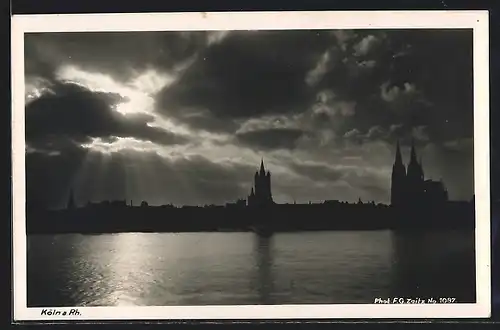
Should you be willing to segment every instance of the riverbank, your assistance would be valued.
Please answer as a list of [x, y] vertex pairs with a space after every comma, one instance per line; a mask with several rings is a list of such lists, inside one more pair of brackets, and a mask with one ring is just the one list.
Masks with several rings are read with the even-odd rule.
[[82, 209], [55, 211], [47, 211], [27, 214], [27, 234], [84, 233], [157, 232], [238, 232], [258, 231], [273, 232], [368, 230], [416, 230], [466, 228], [475, 229], [474, 209], [465, 205], [460, 207], [428, 210], [398, 210], [387, 207], [356, 207], [346, 208], [310, 207], [254, 209], [250, 208], [232, 209], [227, 208], [217, 209], [193, 208], [152, 208]]

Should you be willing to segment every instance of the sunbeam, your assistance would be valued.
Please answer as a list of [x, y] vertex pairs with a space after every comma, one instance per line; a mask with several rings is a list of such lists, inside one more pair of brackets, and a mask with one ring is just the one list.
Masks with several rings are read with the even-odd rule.
[[94, 181], [100, 170], [98, 167], [101, 167], [101, 161], [102, 155], [98, 153], [88, 150], [83, 158], [83, 160], [78, 169], [72, 182], [72, 187], [75, 198], [77, 203], [83, 204], [94, 200], [96, 192], [95, 187], [95, 183]]

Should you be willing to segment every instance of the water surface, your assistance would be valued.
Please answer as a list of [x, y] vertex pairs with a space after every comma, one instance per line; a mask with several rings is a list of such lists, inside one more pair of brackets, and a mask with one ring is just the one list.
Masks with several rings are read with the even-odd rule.
[[378, 297], [406, 296], [411, 297], [454, 297], [461, 302], [475, 302], [474, 232], [396, 233], [388, 231], [351, 231], [279, 233], [268, 239], [259, 237], [252, 233], [128, 233], [93, 235], [66, 234], [58, 235], [29, 235], [28, 243], [28, 306], [112, 306], [135, 305], [149, 306], [178, 305], [284, 304], [371, 303]]

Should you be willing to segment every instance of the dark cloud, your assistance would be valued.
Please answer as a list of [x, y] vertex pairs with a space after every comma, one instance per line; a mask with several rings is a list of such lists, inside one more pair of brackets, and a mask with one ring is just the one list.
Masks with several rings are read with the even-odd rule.
[[251, 32], [234, 32], [218, 45], [208, 48], [178, 81], [173, 86], [169, 86], [160, 97], [159, 108], [171, 113], [177, 109], [182, 112], [201, 107], [208, 110], [216, 117], [229, 118], [246, 118], [262, 114], [295, 112], [304, 110], [316, 95], [305, 87], [304, 77], [317, 53], [323, 48], [329, 37], [325, 32], [291, 31], [284, 33], [277, 31], [255, 31]]
[[403, 146], [409, 146], [413, 143], [418, 147], [423, 147], [429, 142], [428, 127], [423, 125], [414, 127], [402, 124], [392, 124], [394, 125], [387, 126], [375, 125], [363, 131], [359, 129], [355, 128], [348, 131], [342, 136], [345, 143], [350, 144], [348, 143], [363, 144], [372, 141], [382, 141], [394, 146], [398, 142]]
[[234, 133], [240, 125], [235, 120], [227, 118], [220, 118], [213, 115], [210, 111], [205, 108], [183, 108], [182, 111], [178, 111], [160, 112], [164, 116], [170, 118], [182, 124], [186, 124], [191, 128], [197, 130], [201, 130], [213, 132]]
[[126, 80], [138, 72], [151, 68], [170, 71], [174, 70], [186, 60], [197, 54], [198, 50], [206, 47], [210, 33], [202, 31], [198, 32], [105, 32], [39, 33], [30, 33], [25, 35], [25, 75], [34, 76], [52, 77], [56, 68], [62, 65], [76, 64], [85, 70], [92, 72], [105, 72], [112, 75], [118, 79]]
[[120, 137], [131, 137], [163, 144], [172, 144], [185, 142], [183, 138], [165, 130], [146, 125], [152, 119], [146, 115], [123, 115], [112, 108], [121, 102], [126, 100], [118, 94], [99, 92], [94, 92], [73, 83], [57, 83], [51, 86], [51, 91], [26, 105], [26, 137], [28, 145], [36, 146], [41, 144], [58, 143], [67, 139], [79, 142], [89, 142], [90, 138], [100, 137], [107, 138], [111, 136]]
[[[472, 30], [365, 30], [343, 34], [340, 38], [342, 47], [330, 47], [327, 52], [329, 60], [317, 85], [334, 91], [341, 97], [357, 100], [356, 115], [351, 124], [355, 129], [364, 124], [364, 129], [381, 123], [390, 124], [404, 123], [409, 126], [428, 125], [433, 136], [442, 140], [457, 134], [471, 136], [472, 108]], [[455, 127], [443, 125], [447, 119], [458, 123]]]
[[[25, 63], [27, 87], [36, 90], [26, 105], [27, 172], [31, 200], [46, 199], [48, 204], [60, 204], [70, 185], [79, 186], [81, 199], [131, 198], [159, 204], [169, 202], [190, 204], [221, 203], [246, 195], [261, 157], [265, 157], [273, 174], [274, 193], [278, 199], [303, 201], [328, 199], [388, 201], [389, 180], [396, 140], [401, 141], [405, 161], [412, 140], [416, 143], [427, 174], [433, 178], [443, 178], [452, 198], [468, 199], [473, 190], [473, 153], [472, 32], [468, 30], [370, 30], [306, 31], [155, 32], [85, 33], [49, 33], [27, 34], [25, 38]], [[74, 67], [81, 71], [112, 78], [114, 83], [131, 88], [133, 78], [148, 70], [171, 78], [171, 83], [155, 87], [154, 104], [150, 111], [124, 115], [117, 111], [116, 104], [126, 101], [126, 95], [113, 93], [121, 89], [97, 92], [71, 81], [59, 81], [62, 67]], [[108, 153], [83, 148], [93, 137], [109, 144], [118, 143], [120, 137], [154, 142], [154, 147], [142, 151], [126, 149]], [[56, 180], [59, 174], [61, 183], [44, 197], [44, 187]], [[176, 127], [187, 134], [171, 133]]]
[[298, 139], [306, 133], [298, 129], [286, 128], [276, 129], [257, 130], [237, 134], [236, 136], [238, 140], [253, 147], [264, 149], [281, 149], [279, 148], [291, 149], [295, 148]]

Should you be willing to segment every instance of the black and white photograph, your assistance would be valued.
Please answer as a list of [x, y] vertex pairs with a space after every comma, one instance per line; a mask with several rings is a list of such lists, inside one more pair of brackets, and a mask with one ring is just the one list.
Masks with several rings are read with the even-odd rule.
[[30, 320], [148, 319], [223, 318], [478, 317], [490, 314], [489, 231], [488, 15], [483, 12], [387, 13], [275, 13], [217, 13], [53, 16], [13, 17], [13, 120], [15, 316]]

